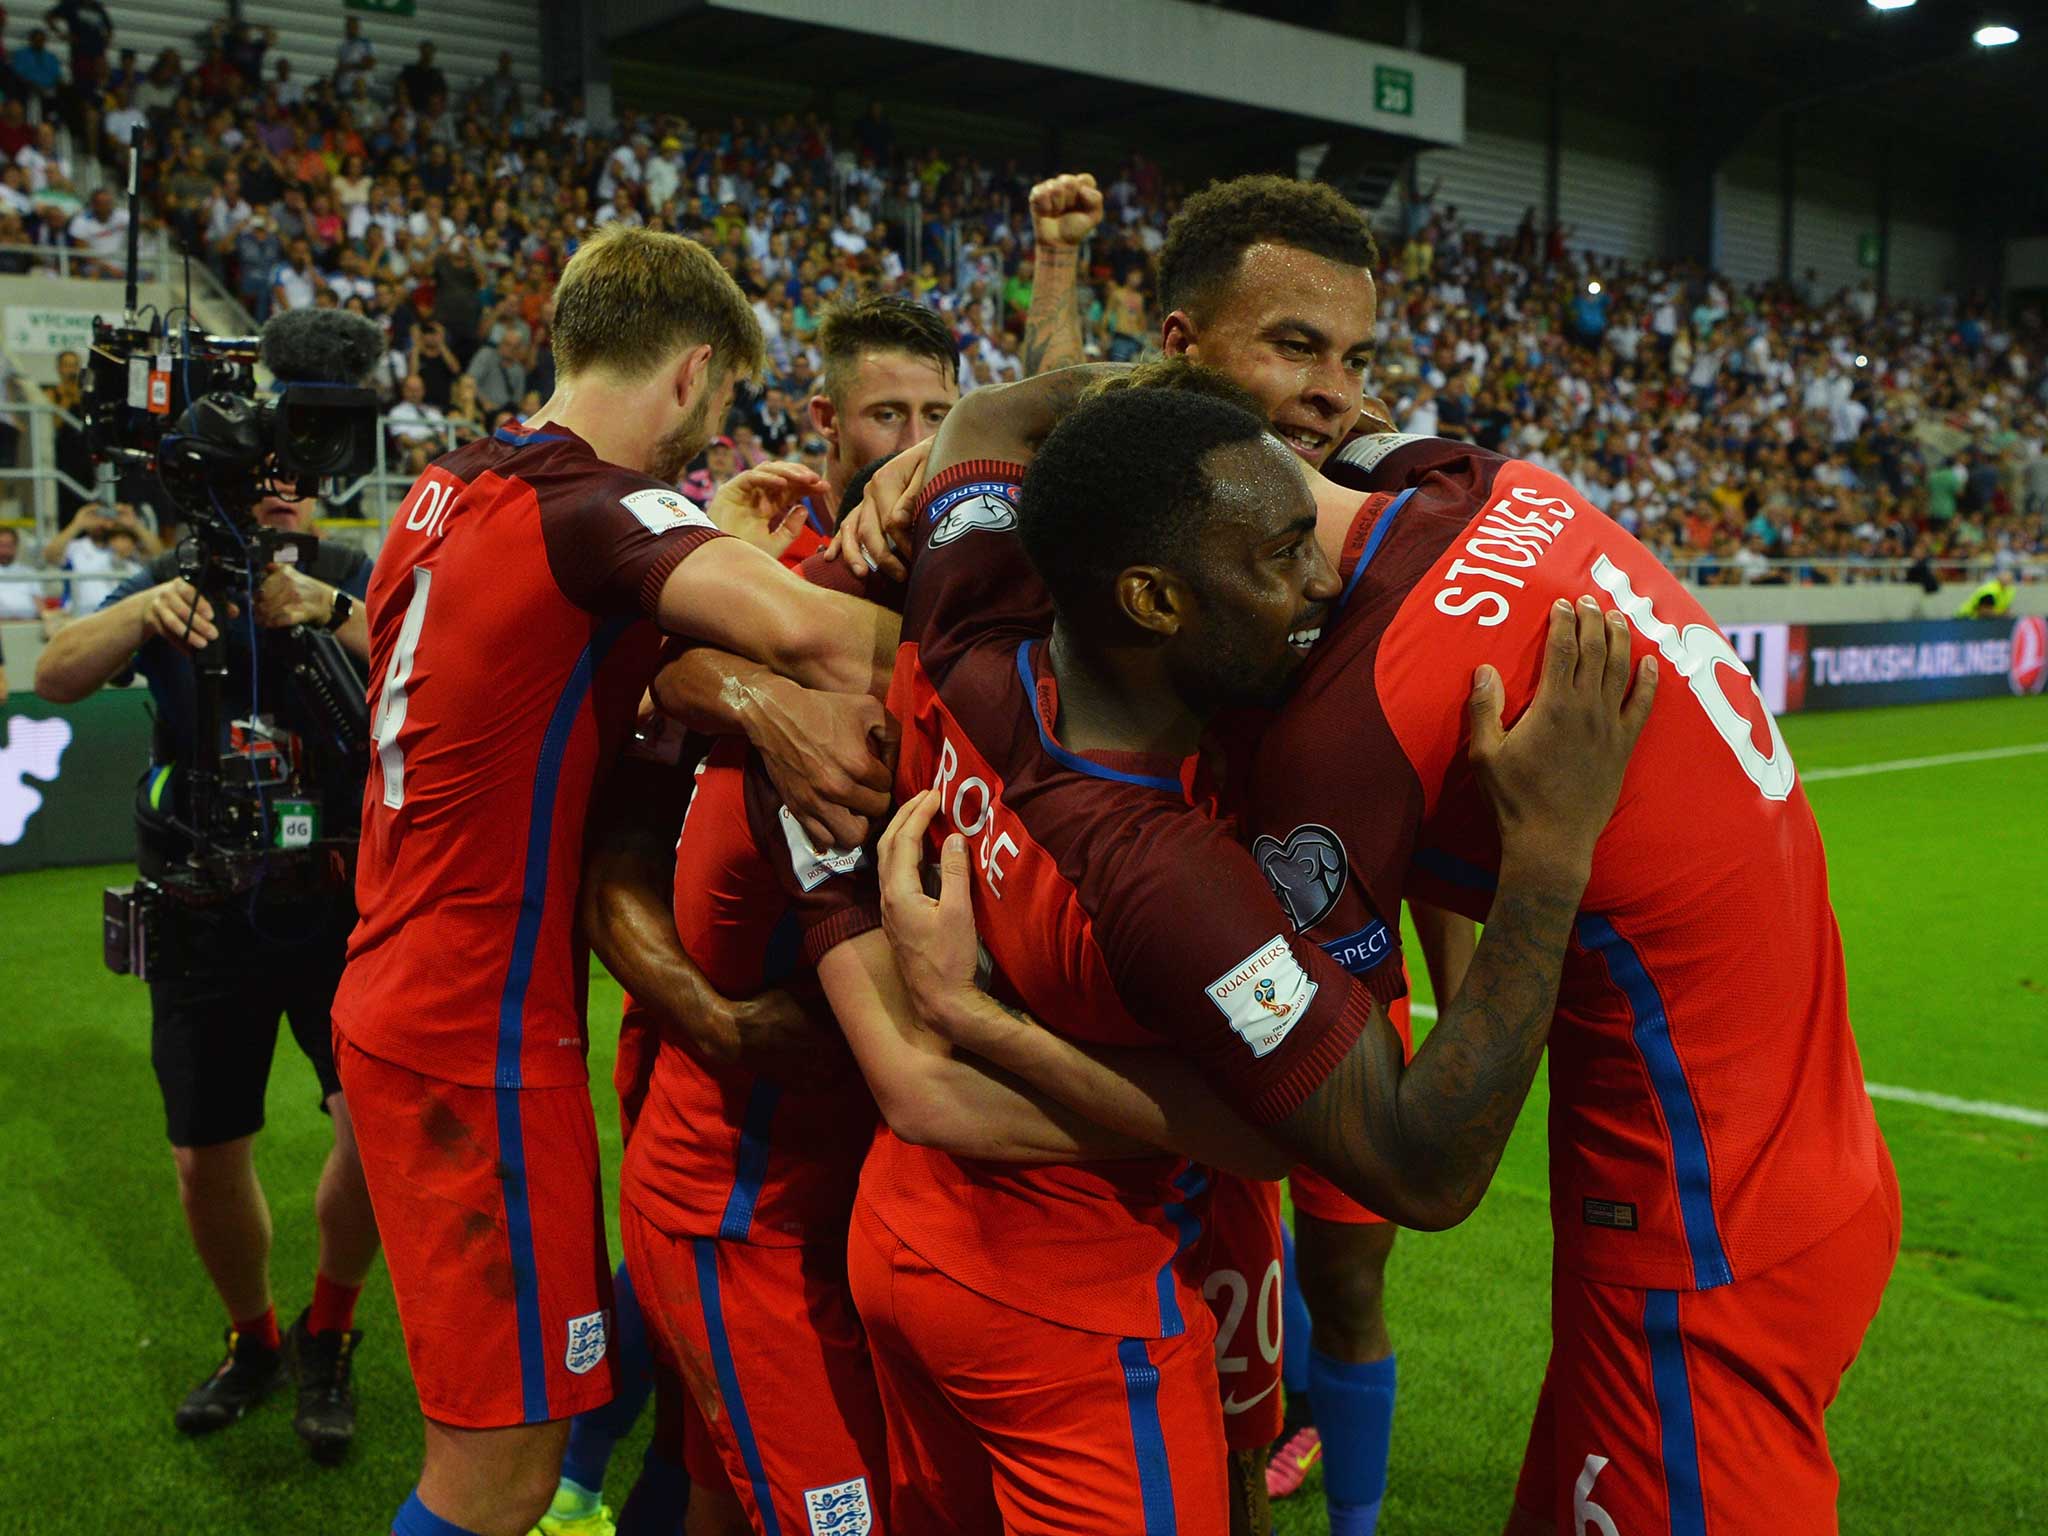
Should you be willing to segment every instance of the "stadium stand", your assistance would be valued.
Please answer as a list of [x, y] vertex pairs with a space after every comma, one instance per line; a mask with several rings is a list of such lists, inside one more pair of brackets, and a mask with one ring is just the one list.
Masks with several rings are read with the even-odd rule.
[[[772, 372], [727, 423], [742, 461], [801, 450], [801, 439], [762, 419], [768, 389], [800, 407], [819, 371], [812, 339], [823, 307], [848, 291], [902, 292], [946, 314], [961, 348], [963, 387], [1020, 376], [1018, 338], [1031, 290], [1030, 224], [1023, 205], [1036, 169], [903, 141], [879, 105], [839, 132], [813, 111], [715, 122], [623, 111], [607, 126], [535, 83], [538, 33], [445, 29], [377, 16], [374, 46], [361, 26], [262, 5], [194, 32], [188, 10], [156, 4], [125, 8], [97, 66], [73, 52], [48, 91], [13, 73], [0, 129], [0, 242], [14, 271], [111, 272], [125, 212], [112, 204], [119, 145], [134, 124], [147, 130], [142, 180], [151, 226], [209, 268], [255, 322], [300, 305], [348, 307], [382, 323], [392, 344], [377, 381], [388, 408], [389, 472], [359, 509], [374, 521], [424, 459], [535, 407], [552, 382], [549, 291], [584, 230], [615, 220], [689, 232], [717, 251], [752, 296], [770, 342]], [[1396, 188], [1375, 215], [1384, 247], [1377, 383], [1402, 427], [1504, 445], [1573, 478], [1691, 580], [1704, 585], [1962, 579], [1973, 562], [2024, 562], [2042, 554], [2048, 487], [2045, 343], [2036, 317], [2016, 331], [1983, 302], [1880, 303], [1868, 281], [1834, 290], [1645, 264], [1575, 243], [1567, 220], [1542, 230], [1532, 207], [1511, 232], [1498, 189], [1471, 224], [1443, 197], [1406, 200]], [[1091, 356], [1143, 356], [1158, 334], [1149, 267], [1182, 191], [1141, 155], [1099, 170], [1109, 213], [1090, 249], [1083, 312]], [[70, 490], [38, 511], [43, 540], [81, 499]], [[55, 357], [16, 362], [29, 382], [56, 388]]]

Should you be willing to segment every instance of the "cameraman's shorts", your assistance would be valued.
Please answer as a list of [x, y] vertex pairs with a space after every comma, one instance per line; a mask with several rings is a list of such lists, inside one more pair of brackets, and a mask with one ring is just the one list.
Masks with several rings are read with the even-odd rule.
[[505, 1090], [449, 1083], [367, 1054], [337, 1033], [335, 1050], [399, 1312], [408, 1358], [422, 1411], [436, 1422], [461, 1428], [492, 1428], [564, 1418], [608, 1403], [615, 1392], [609, 1334], [613, 1298], [601, 1200], [595, 1120], [588, 1084]]
[[289, 1020], [292, 1035], [317, 1074], [321, 1104], [341, 1089], [333, 1058], [330, 1010], [344, 959], [339, 942], [315, 962], [296, 969], [266, 964], [245, 974], [224, 972], [152, 981], [152, 1061], [163, 1097], [169, 1142], [178, 1148], [211, 1147], [256, 1133], [263, 1127], [266, 1093], [281, 1015]]

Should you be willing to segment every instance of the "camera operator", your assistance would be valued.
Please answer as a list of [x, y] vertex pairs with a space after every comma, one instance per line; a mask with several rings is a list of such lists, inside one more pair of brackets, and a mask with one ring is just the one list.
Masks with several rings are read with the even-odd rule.
[[[293, 1369], [300, 1389], [295, 1427], [318, 1461], [339, 1460], [353, 1437], [355, 1413], [350, 1381], [354, 1304], [379, 1245], [349, 1117], [333, 1064], [329, 1011], [354, 918], [351, 869], [336, 868], [322, 889], [289, 895], [264, 885], [197, 911], [195, 940], [164, 956], [165, 974], [151, 975], [152, 1052], [192, 1240], [232, 1321], [225, 1360], [175, 1411], [177, 1429], [194, 1436], [232, 1425]], [[188, 766], [198, 761], [195, 652], [220, 634], [227, 664], [223, 727], [256, 711], [295, 737], [306, 716], [279, 633], [293, 625], [328, 630], [358, 662], [369, 653], [364, 601], [372, 561], [358, 552], [324, 543], [305, 570], [279, 564], [262, 573], [246, 615], [232, 600], [221, 613], [179, 574], [177, 551], [165, 552], [53, 638], [36, 666], [36, 691], [52, 702], [72, 702], [139, 673], [149, 682], [156, 718], [151, 762], [139, 785], [135, 810], [140, 874], [154, 880], [186, 863], [192, 851]], [[335, 1136], [315, 1196], [320, 1254], [312, 1302], [281, 1338], [269, 1284], [270, 1213], [252, 1161], [281, 1013], [314, 1069]], [[322, 831], [344, 837], [350, 865], [360, 814], [361, 780], [328, 767], [311, 751], [303, 753]], [[257, 522], [285, 533], [303, 530], [315, 504], [268, 496], [253, 509]]]

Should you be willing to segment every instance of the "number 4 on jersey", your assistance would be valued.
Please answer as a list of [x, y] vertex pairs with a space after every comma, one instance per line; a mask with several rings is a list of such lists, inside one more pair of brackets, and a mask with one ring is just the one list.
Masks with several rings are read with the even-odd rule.
[[371, 728], [383, 776], [383, 804], [397, 810], [404, 805], [404, 755], [397, 739], [407, 716], [408, 690], [428, 600], [432, 571], [416, 566], [413, 572], [414, 592], [403, 619], [399, 636], [380, 688], [378, 702]]
[[[1681, 675], [1748, 777], [1768, 799], [1781, 801], [1789, 797], [1797, 776], [1792, 757], [1776, 723], [1758, 695], [1751, 674], [1727, 640], [1710, 625], [1690, 624], [1682, 631], [1657, 617], [1649, 598], [1636, 594], [1626, 573], [1601, 554], [1593, 564], [1592, 580], [1612, 597], [1617, 608]], [[1737, 673], [1756, 701], [1768, 729], [1771, 748], [1768, 756], [1756, 747], [1750, 721], [1726, 695], [1720, 673], [1725, 669]]]

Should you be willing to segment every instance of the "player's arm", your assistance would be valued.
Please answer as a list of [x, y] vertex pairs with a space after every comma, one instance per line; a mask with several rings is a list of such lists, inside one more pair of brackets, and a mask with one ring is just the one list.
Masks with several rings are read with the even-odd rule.
[[895, 723], [875, 696], [807, 689], [767, 665], [710, 645], [691, 646], [664, 665], [653, 682], [654, 698], [664, 713], [696, 732], [718, 736], [743, 735], [762, 757], [768, 773], [815, 847], [854, 848], [868, 841], [871, 821], [888, 813], [892, 784], [890, 744], [895, 736]]
[[818, 977], [885, 1121], [901, 1140], [960, 1156], [999, 1161], [1061, 1162], [1141, 1156], [1152, 1150], [1141, 1142], [1117, 1135], [1031, 1093], [990, 1068], [955, 1053], [950, 1044], [916, 1022], [881, 929], [871, 929], [820, 957]]
[[1446, 910], [1410, 900], [1409, 907], [1438, 1009], [1442, 1010], [1461, 990], [1477, 945], [1476, 925], [1469, 919]]
[[654, 608], [654, 618], [670, 633], [704, 642], [745, 656], [804, 686], [842, 693], [881, 695], [892, 671], [900, 620], [881, 606], [808, 584], [771, 557], [739, 539], [722, 537], [698, 548], [669, 571]]
[[[819, 978], [890, 1129], [906, 1141], [963, 1156], [1002, 1161], [1054, 1162], [1138, 1157], [1166, 1148], [1249, 1178], [1282, 1177], [1289, 1161], [1197, 1084], [1192, 1074], [1161, 1051], [1085, 1052], [983, 994], [977, 994], [1006, 1028], [1027, 1039], [1053, 1042], [1043, 1058], [1020, 1052], [1025, 1061], [1056, 1063], [1042, 1071], [1048, 1082], [1022, 1081], [1001, 1064], [964, 1053], [920, 1021], [900, 978], [886, 934], [877, 928], [828, 952], [818, 963]], [[1118, 1058], [1152, 1058], [1127, 1077], [1118, 1073]]]
[[1080, 248], [1103, 219], [1103, 197], [1090, 173], [1057, 175], [1032, 187], [1030, 201], [1034, 224], [1034, 253], [1032, 294], [1019, 353], [1026, 378], [1084, 362], [1085, 353], [1076, 287]]
[[587, 832], [584, 876], [579, 900], [580, 916], [589, 945], [632, 998], [656, 1013], [666, 1030], [705, 1062], [715, 1065], [743, 1064], [780, 1078], [818, 1061], [818, 1032], [814, 1021], [788, 992], [774, 987], [748, 999], [728, 999], [716, 990], [689, 956], [676, 932], [673, 902], [674, 852], [691, 779], [686, 768], [630, 756], [619, 762], [605, 792], [593, 799]]
[[1537, 697], [1512, 732], [1501, 729], [1502, 683], [1492, 667], [1479, 668], [1470, 702], [1471, 759], [1500, 823], [1502, 858], [1496, 895], [1462, 987], [1404, 1071], [1395, 1032], [1379, 1010], [1347, 1056], [1273, 1132], [1348, 1193], [1410, 1227], [1441, 1228], [1465, 1219], [1485, 1192], [1528, 1092], [1549, 1032], [1564, 955], [1591, 867], [1594, 845], [1611, 814], [1626, 765], [1655, 697], [1656, 658], [1647, 658], [1631, 691], [1626, 620], [1588, 600], [1553, 605]]

